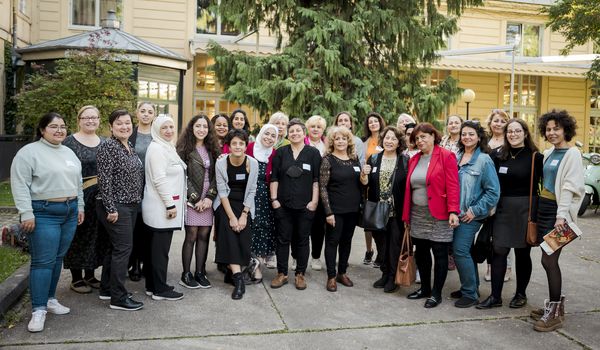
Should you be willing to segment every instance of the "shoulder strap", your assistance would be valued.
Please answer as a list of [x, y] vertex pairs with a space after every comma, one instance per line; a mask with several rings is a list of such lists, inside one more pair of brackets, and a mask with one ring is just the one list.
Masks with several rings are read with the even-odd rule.
[[533, 192], [533, 185], [534, 171], [535, 157], [537, 153], [535, 150], [532, 154], [531, 166], [530, 183], [529, 203], [528, 212], [528, 220], [531, 221], [532, 202]]

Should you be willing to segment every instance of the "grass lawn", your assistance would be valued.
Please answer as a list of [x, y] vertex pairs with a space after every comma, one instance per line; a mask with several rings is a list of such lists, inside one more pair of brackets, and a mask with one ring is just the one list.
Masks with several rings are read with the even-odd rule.
[[14, 207], [14, 203], [11, 190], [10, 183], [9, 181], [3, 181], [5, 182], [0, 182], [0, 206], [10, 207]]
[[0, 246], [0, 282], [2, 282], [11, 275], [14, 271], [20, 267], [29, 260], [29, 255], [21, 251], [21, 250], [10, 247], [4, 246]]

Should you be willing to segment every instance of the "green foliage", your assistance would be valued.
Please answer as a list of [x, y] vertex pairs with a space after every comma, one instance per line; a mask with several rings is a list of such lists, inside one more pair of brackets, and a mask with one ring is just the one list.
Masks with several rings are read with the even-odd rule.
[[66, 58], [56, 61], [53, 71], [45, 70], [43, 66], [35, 66], [37, 71], [29, 77], [24, 89], [17, 97], [18, 113], [25, 126], [35, 126], [41, 115], [51, 111], [57, 112], [63, 116], [70, 130], [77, 130], [77, 124], [76, 116], [78, 109], [85, 105], [94, 105], [99, 109], [102, 118], [106, 119], [112, 111], [119, 108], [134, 109], [135, 105], [135, 99], [136, 83], [133, 79], [134, 65], [121, 54], [93, 47], [83, 51], [69, 52]]
[[13, 207], [15, 206], [13, 196], [12, 198], [12, 193], [10, 183], [9, 181], [3, 181], [5, 182], [0, 182], [0, 207]]
[[[596, 0], [592, 1], [588, 0], [559, 0], [553, 5], [542, 10], [549, 16], [548, 25], [551, 30], [561, 33], [566, 39], [567, 44], [560, 54], [567, 55], [575, 46], [584, 45], [591, 41], [594, 45], [596, 53], [600, 53], [600, 2]], [[588, 78], [600, 84], [600, 59], [596, 59], [593, 63], [591, 68], [588, 74]]]
[[225, 91], [225, 98], [254, 107], [264, 115], [281, 109], [293, 117], [304, 117], [317, 113], [327, 118], [343, 110], [350, 111], [359, 123], [371, 110], [381, 113], [387, 121], [394, 121], [401, 112], [411, 111], [422, 120], [432, 120], [444, 110], [445, 106], [456, 101], [459, 91], [456, 80], [449, 78], [436, 88], [423, 84], [430, 72], [428, 67], [438, 59], [435, 52], [444, 46], [444, 39], [457, 31], [457, 18], [467, 6], [482, 5], [482, 0], [446, 0], [446, 15], [440, 12], [440, 0], [395, 0], [383, 1], [367, 0], [355, 1], [229, 0], [220, 2], [219, 12], [242, 31], [252, 28], [267, 28], [277, 39], [278, 53], [266, 56], [228, 51], [216, 43], [209, 43], [208, 54], [215, 58], [214, 70]]
[[14, 81], [15, 71], [12, 65], [12, 45], [8, 41], [4, 41], [4, 49], [5, 75], [6, 79], [5, 84], [6, 98], [4, 104], [5, 134], [12, 135], [16, 133], [17, 119], [16, 113], [17, 109], [15, 100], [11, 98], [14, 94], [15, 90], [14, 87]]
[[10, 247], [0, 246], [0, 282], [2, 282], [12, 274], [16, 270], [29, 260], [29, 255], [28, 255], [20, 250]]

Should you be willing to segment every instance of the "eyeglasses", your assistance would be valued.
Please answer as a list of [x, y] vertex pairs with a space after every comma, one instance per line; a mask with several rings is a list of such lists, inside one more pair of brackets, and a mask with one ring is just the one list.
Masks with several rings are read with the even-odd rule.
[[65, 131], [67, 130], [67, 126], [65, 125], [58, 125], [52, 124], [54, 125], [48, 125], [46, 128], [53, 130], [61, 130]]
[[81, 117], [78, 119], [83, 120], [97, 120], [100, 118], [97, 116], [89, 116], [87, 117]]
[[516, 129], [518, 130], [513, 130], [507, 131], [507, 134], [511, 135], [512, 134], [520, 134], [524, 132], [524, 130], [520, 129]]

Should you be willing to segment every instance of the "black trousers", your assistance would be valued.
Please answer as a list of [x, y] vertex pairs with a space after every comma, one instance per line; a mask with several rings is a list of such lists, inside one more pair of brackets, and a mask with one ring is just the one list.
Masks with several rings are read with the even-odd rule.
[[[421, 280], [421, 289], [425, 294], [429, 294], [441, 300], [441, 293], [447, 276], [448, 266], [448, 248], [451, 243], [447, 242], [436, 242], [425, 239], [412, 238], [413, 243], [416, 247], [414, 255]], [[434, 277], [433, 290], [431, 287], [431, 271], [432, 265], [431, 252], [433, 252], [435, 264], [434, 269]]]
[[307, 267], [309, 254], [309, 236], [312, 223], [315, 213], [305, 208], [301, 209], [293, 209], [282, 206], [274, 211], [277, 229], [277, 240], [276, 245], [277, 265], [278, 273], [288, 274], [288, 263], [290, 251], [290, 244], [295, 245], [292, 249], [295, 253], [295, 257], [297, 260], [296, 274], [301, 273], [305, 273]]
[[156, 230], [150, 227], [149, 234], [149, 243], [150, 251], [149, 258], [145, 260], [144, 273], [146, 290], [158, 294], [169, 290], [169, 287], [166, 282], [167, 280], [167, 273], [169, 258], [169, 253], [172, 240], [173, 232], [172, 230]]
[[133, 232], [133, 241], [132, 251], [129, 258], [129, 262], [128, 266], [131, 267], [135, 266], [136, 264], [145, 263], [145, 259], [147, 258], [147, 253], [150, 249], [149, 242], [148, 238], [150, 234], [150, 229], [143, 221], [140, 207], [138, 211], [136, 222]]
[[404, 231], [396, 218], [390, 218], [385, 231], [373, 231], [372, 234], [376, 244], [378, 252], [383, 253], [383, 258], [380, 267], [381, 272], [389, 277], [395, 277]]
[[338, 273], [343, 274], [347, 273], [348, 261], [350, 255], [353, 235], [358, 219], [358, 213], [345, 213], [343, 214], [335, 214], [335, 227], [328, 225], [327, 226], [325, 241], [325, 252], [324, 252], [328, 278], [332, 278], [336, 276], [336, 257], [339, 249]]
[[107, 213], [101, 201], [98, 201], [96, 210], [99, 220], [105, 228], [110, 240], [110, 249], [104, 260], [101, 279], [101, 292], [106, 292], [110, 291], [111, 298], [111, 302], [118, 302], [127, 297], [127, 291], [124, 285], [126, 279], [128, 267], [128, 263], [132, 248], [132, 241], [133, 233], [138, 211], [138, 204], [117, 204], [118, 218], [117, 222], [111, 224], [107, 220]]

